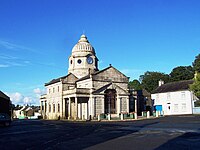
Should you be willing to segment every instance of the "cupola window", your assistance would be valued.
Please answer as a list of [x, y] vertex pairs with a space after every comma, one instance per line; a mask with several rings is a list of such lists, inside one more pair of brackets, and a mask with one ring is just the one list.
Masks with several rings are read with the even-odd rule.
[[79, 58], [77, 62], [79, 63], [77, 64], [81, 64], [81, 62], [82, 62]]

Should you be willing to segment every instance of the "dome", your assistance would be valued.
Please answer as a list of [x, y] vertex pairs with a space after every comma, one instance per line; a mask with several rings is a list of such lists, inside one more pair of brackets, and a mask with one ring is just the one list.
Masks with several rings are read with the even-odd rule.
[[81, 36], [77, 44], [73, 47], [72, 52], [72, 53], [79, 52], [90, 52], [95, 53], [95, 50], [94, 49], [87, 39], [87, 38], [84, 34], [82, 35]]

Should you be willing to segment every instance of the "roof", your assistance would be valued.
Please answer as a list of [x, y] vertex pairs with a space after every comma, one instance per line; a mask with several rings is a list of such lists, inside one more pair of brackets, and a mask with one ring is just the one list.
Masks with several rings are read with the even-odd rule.
[[[115, 69], [116, 71], [122, 74], [127, 78], [129, 78], [121, 72], [115, 68], [110, 64], [110, 66], [106, 68], [105, 68], [102, 70], [97, 71], [92, 74], [91, 75], [96, 75], [107, 70], [111, 68]], [[83, 77], [77, 80], [76, 82], [79, 81], [86, 80], [84, 79], [89, 79], [90, 77], [90, 75], [86, 75], [86, 76]]]
[[9, 100], [11, 99], [5, 94], [1, 91], [0, 92], [0, 98], [3, 98]]
[[47, 83], [45, 83], [45, 86], [47, 86], [61, 81], [61, 79], [64, 79], [73, 73], [69, 73], [68, 75], [63, 76], [56, 79], [54, 79]]
[[191, 80], [186, 80], [182, 81], [174, 82], [164, 84], [160, 86], [152, 92], [154, 93], [152, 94], [159, 93], [173, 92], [178, 91], [187, 90], [189, 89], [189, 85], [193, 83], [195, 81]]

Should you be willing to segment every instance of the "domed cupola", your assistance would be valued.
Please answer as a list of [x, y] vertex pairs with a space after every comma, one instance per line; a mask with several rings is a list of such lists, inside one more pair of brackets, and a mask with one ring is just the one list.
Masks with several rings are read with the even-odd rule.
[[77, 44], [73, 47], [72, 51], [72, 55], [78, 55], [76, 54], [80, 55], [83, 51], [83, 53], [88, 52], [94, 54], [95, 54], [95, 51], [93, 47], [89, 42], [87, 39], [87, 38], [84, 34], [82, 35], [81, 36]]
[[72, 49], [72, 53], [70, 57], [69, 58], [69, 64], [68, 73], [72, 73], [79, 78], [83, 77], [98, 70], [98, 60], [95, 53], [95, 49], [93, 47], [89, 42], [86, 36], [83, 33], [80, 38], [78, 42]]

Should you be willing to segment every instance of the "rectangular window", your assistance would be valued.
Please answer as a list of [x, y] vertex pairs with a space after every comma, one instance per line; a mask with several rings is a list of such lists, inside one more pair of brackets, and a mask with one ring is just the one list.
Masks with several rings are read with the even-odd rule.
[[185, 97], [185, 92], [181, 92], [181, 99], [183, 99], [184, 101]]
[[53, 94], [55, 92], [55, 88], [53, 88]]
[[170, 93], [167, 93], [167, 100], [170, 100]]
[[174, 104], [174, 112], [178, 112], [179, 111], [178, 108], [178, 104]]
[[49, 95], [51, 93], [51, 89], [49, 89]]
[[182, 111], [185, 112], [186, 112], [187, 108], [186, 110], [186, 103], [182, 103]]
[[49, 104], [49, 112], [51, 112], [51, 104]]
[[53, 113], [55, 113], [55, 104], [53, 104]]
[[60, 111], [60, 104], [58, 104], [58, 114]]
[[58, 87], [58, 93], [59, 91], [59, 85]]

